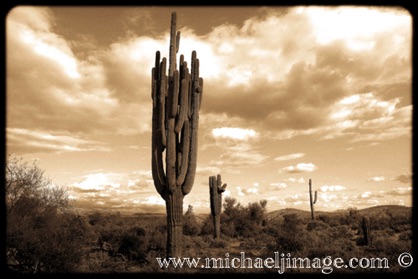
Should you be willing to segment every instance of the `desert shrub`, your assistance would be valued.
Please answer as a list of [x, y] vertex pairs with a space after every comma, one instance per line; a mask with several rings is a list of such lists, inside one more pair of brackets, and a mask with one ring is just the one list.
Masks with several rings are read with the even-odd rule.
[[146, 230], [143, 228], [138, 226], [134, 226], [132, 227], [127, 231], [130, 233], [136, 236], [145, 236], [146, 234]]
[[329, 215], [325, 214], [319, 214], [317, 218], [319, 220], [320, 220], [325, 223], [329, 224], [331, 217], [330, 219]]
[[183, 219], [183, 233], [184, 235], [195, 236], [199, 235], [201, 232], [201, 227], [196, 216], [195, 215], [193, 211], [193, 208], [190, 204], [189, 207], [186, 213], [184, 214]]
[[103, 223], [104, 217], [100, 212], [96, 211], [88, 215], [88, 223], [93, 226], [97, 225], [95, 224]]
[[299, 215], [295, 213], [285, 214], [283, 217], [283, 221], [281, 225], [275, 230], [271, 230], [271, 232], [274, 232], [275, 243], [269, 247], [277, 251], [284, 251], [287, 253], [291, 253], [303, 251], [309, 242], [308, 237], [309, 237], [302, 220]]
[[[214, 230], [213, 226], [212, 215], [210, 214], [208, 214], [203, 221], [201, 225], [200, 232], [201, 235], [204, 236], [212, 236], [213, 234], [213, 230]], [[222, 226], [221, 227], [221, 232], [224, 233]]]
[[65, 272], [74, 271], [82, 256], [83, 250], [83, 241], [86, 225], [76, 213], [70, 210], [66, 189], [54, 186], [44, 175], [42, 171], [35, 162], [31, 165], [19, 158], [9, 154], [6, 165], [6, 185], [7, 233], [6, 245], [8, 254], [7, 260], [9, 268], [17, 271], [30, 273], [39, 272]]
[[156, 226], [155, 228], [151, 230], [148, 234], [149, 238], [148, 239], [148, 244], [149, 250], [155, 251], [160, 253], [165, 252], [167, 238], [166, 233], [162, 226]]
[[[146, 261], [146, 256], [148, 249], [148, 243], [147, 239], [142, 231], [138, 229], [127, 231], [128, 232], [123, 232], [117, 245], [117, 252], [125, 256], [129, 261], [142, 262]], [[140, 234], [137, 233], [139, 230]]]
[[263, 200], [259, 202], [250, 203], [246, 206], [242, 206], [239, 202], [238, 204], [235, 198], [226, 197], [223, 206], [224, 210], [221, 216], [221, 233], [227, 236], [232, 237], [255, 237], [262, 229], [265, 224], [265, 217], [267, 201]]
[[317, 230], [324, 230], [330, 227], [329, 226], [329, 225], [325, 223], [321, 220], [311, 220], [313, 221], [309, 221], [307, 225], [307, 229], [308, 231]]
[[402, 232], [401, 232], [398, 237], [399, 241], [411, 241], [413, 237], [412, 230], [406, 230]]
[[347, 214], [346, 212], [345, 217], [342, 221], [344, 221], [340, 223], [343, 224], [351, 226], [352, 229], [354, 229], [358, 228], [358, 225], [361, 220], [361, 217], [356, 207], [351, 207], [347, 209]]
[[211, 242], [210, 247], [215, 248], [224, 248], [228, 247], [228, 241], [224, 239], [213, 239]]
[[115, 257], [120, 257], [121, 255], [127, 260], [131, 262], [137, 262], [141, 263], [146, 261], [146, 255], [149, 249], [150, 245], [156, 244], [155, 242], [149, 243], [152, 238], [148, 236], [144, 228], [136, 225], [128, 228], [121, 228], [115, 224], [112, 228], [101, 230], [98, 237], [98, 245], [102, 250], [107, 251], [110, 256]]
[[82, 266], [80, 267], [80, 271], [83, 272], [110, 272], [115, 270], [115, 261], [111, 258], [107, 252], [103, 251], [96, 251], [98, 252], [89, 253], [84, 261]]

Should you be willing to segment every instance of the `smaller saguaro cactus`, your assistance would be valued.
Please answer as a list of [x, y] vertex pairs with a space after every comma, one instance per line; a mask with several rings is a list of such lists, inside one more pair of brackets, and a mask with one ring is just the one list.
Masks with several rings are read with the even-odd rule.
[[222, 206], [222, 194], [227, 186], [226, 182], [223, 186], [221, 180], [221, 175], [219, 174], [216, 176], [210, 176], [209, 179], [210, 197], [211, 213], [213, 218], [214, 232], [214, 237], [215, 239], [220, 237], [220, 217]]
[[309, 188], [310, 202], [311, 214], [311, 218], [313, 221], [315, 217], [314, 204], [316, 204], [317, 200], [317, 191], [315, 191], [314, 196], [313, 198], [312, 193], [312, 183], [310, 178], [309, 181]]
[[368, 217], [366, 216], [364, 216], [362, 217], [361, 226], [363, 234], [363, 244], [365, 245], [369, 245], [371, 242], [370, 225], [370, 221]]

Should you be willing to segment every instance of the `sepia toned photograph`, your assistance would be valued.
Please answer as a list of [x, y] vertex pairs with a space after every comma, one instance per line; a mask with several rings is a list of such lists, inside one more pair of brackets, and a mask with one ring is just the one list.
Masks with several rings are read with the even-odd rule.
[[412, 106], [413, 15], [403, 6], [307, 5], [275, 6], [58, 6], [20, 5], [10, 10], [5, 19], [5, 188], [5, 268], [11, 275], [60, 273], [89, 274], [222, 275], [341, 274], [403, 274], [414, 269], [413, 249]]

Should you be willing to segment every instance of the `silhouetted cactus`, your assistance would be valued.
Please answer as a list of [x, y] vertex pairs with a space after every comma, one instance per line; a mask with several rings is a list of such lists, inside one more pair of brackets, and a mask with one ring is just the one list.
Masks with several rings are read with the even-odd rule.
[[311, 215], [311, 219], [314, 220], [315, 216], [314, 208], [314, 204], [316, 204], [317, 200], [317, 191], [315, 191], [314, 196], [314, 198], [313, 199], [312, 192], [312, 188], [311, 179], [309, 179], [309, 189], [310, 201]]
[[167, 224], [167, 257], [181, 257], [183, 201], [184, 197], [191, 191], [194, 181], [196, 171], [199, 111], [203, 86], [203, 79], [199, 77], [199, 61], [196, 57], [196, 52], [192, 51], [190, 72], [183, 55], [180, 56], [179, 69], [176, 69], [176, 60], [180, 39], [180, 32], [176, 32], [176, 13], [172, 12], [171, 20], [168, 77], [166, 73], [167, 63], [165, 56], [160, 62], [160, 51], [156, 52], [155, 66], [152, 70], [152, 171], [155, 188], [166, 202]]
[[364, 216], [362, 217], [361, 226], [363, 234], [363, 244], [365, 245], [369, 245], [371, 242], [370, 222], [369, 218], [366, 216]]
[[221, 175], [219, 174], [216, 176], [210, 176], [209, 179], [210, 201], [212, 217], [213, 217], [214, 235], [215, 239], [220, 237], [220, 216], [222, 208], [222, 194], [227, 186], [226, 182], [223, 186], [221, 180]]

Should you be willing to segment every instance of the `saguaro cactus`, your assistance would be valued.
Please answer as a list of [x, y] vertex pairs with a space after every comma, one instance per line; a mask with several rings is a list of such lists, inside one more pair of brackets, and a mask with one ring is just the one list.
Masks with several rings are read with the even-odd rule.
[[312, 183], [310, 178], [309, 181], [309, 189], [310, 201], [311, 215], [311, 219], [314, 220], [315, 216], [314, 208], [314, 204], [316, 204], [317, 200], [317, 191], [315, 191], [314, 196], [314, 198], [313, 199], [312, 192]]
[[190, 192], [193, 186], [196, 170], [198, 138], [198, 124], [203, 84], [203, 79], [199, 77], [199, 61], [196, 56], [196, 51], [192, 51], [190, 72], [183, 55], [180, 56], [179, 69], [176, 69], [176, 59], [180, 41], [180, 32], [176, 32], [176, 13], [173, 12], [171, 18], [170, 47], [168, 71], [168, 77], [166, 72], [167, 62], [165, 57], [160, 60], [160, 52], [156, 51], [155, 66], [152, 71], [152, 172], [155, 188], [166, 202], [167, 224], [167, 257], [181, 257], [183, 201], [184, 197]]
[[210, 201], [211, 208], [211, 212], [213, 219], [214, 233], [214, 237], [215, 239], [220, 237], [220, 217], [222, 206], [222, 194], [227, 186], [226, 182], [223, 186], [221, 180], [221, 175], [219, 174], [216, 176], [210, 176], [209, 179]]
[[363, 216], [362, 219], [361, 226], [363, 234], [363, 243], [364, 245], [368, 245], [371, 243], [370, 226], [370, 221], [368, 217], [367, 216]]

